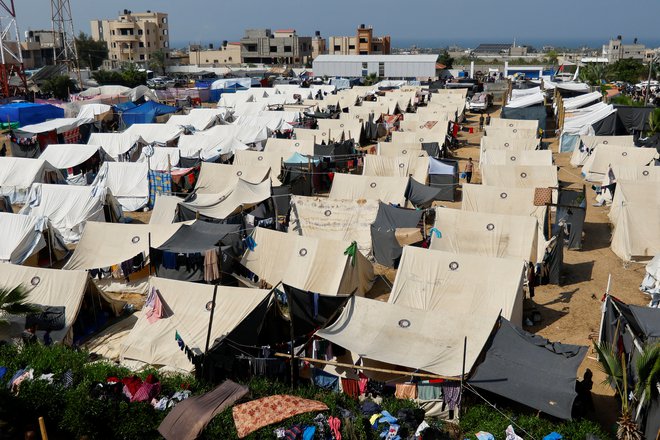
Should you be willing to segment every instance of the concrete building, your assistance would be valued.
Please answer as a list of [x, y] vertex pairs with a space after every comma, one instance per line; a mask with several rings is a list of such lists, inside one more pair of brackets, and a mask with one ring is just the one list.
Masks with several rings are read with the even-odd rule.
[[391, 40], [390, 36], [375, 37], [373, 34], [373, 27], [362, 24], [358, 27], [355, 36], [337, 36], [329, 37], [328, 48], [328, 54], [335, 55], [387, 55], [391, 53]]
[[321, 55], [313, 61], [313, 71], [315, 76], [358, 78], [373, 74], [385, 79], [426, 79], [436, 77], [436, 66], [437, 54], [427, 54], [423, 55]]
[[612, 39], [602, 47], [602, 56], [608, 59], [608, 63], [614, 63], [623, 59], [633, 59], [642, 61], [646, 60], [647, 54], [647, 50], [645, 44], [638, 44], [635, 37], [633, 44], [624, 44], [622, 40], [622, 36], [618, 36], [616, 39]]
[[320, 55], [327, 53], [326, 40], [321, 36], [320, 31], [315, 31], [315, 35], [312, 38], [312, 59], [314, 59]]
[[473, 50], [472, 53], [477, 56], [495, 56], [518, 57], [523, 57], [527, 55], [527, 46], [517, 46], [514, 44], [509, 43], [501, 44], [482, 43]]
[[241, 58], [244, 63], [261, 64], [304, 64], [311, 60], [312, 54], [312, 37], [297, 36], [295, 29], [289, 29], [277, 30], [273, 33], [270, 29], [247, 29], [244, 36], [240, 41], [241, 47]]
[[230, 65], [241, 65], [241, 43], [237, 42], [230, 42], [224, 41], [222, 45], [216, 49], [212, 48], [204, 49], [197, 45], [191, 45], [189, 49], [189, 63], [199, 66], [208, 67], [214, 67]]
[[146, 66], [155, 52], [160, 51], [165, 52], [166, 60], [169, 59], [169, 32], [168, 13], [147, 11], [143, 13], [134, 13], [125, 9], [117, 19], [101, 20], [91, 20], [91, 36], [94, 40], [107, 42], [109, 60], [103, 66], [109, 68], [115, 68], [126, 62], [132, 62]]
[[35, 69], [54, 64], [54, 48], [58, 49], [61, 48], [61, 35], [50, 30], [30, 30], [25, 32], [25, 41], [21, 41], [21, 50], [25, 69]]

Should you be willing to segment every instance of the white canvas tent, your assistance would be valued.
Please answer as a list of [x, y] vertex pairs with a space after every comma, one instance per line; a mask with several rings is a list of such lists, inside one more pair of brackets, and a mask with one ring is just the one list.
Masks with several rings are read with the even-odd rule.
[[481, 166], [488, 165], [511, 165], [534, 166], [550, 166], [553, 164], [552, 155], [552, 151], [548, 150], [527, 150], [517, 151], [495, 150], [486, 150], [480, 158]]
[[271, 187], [270, 180], [267, 179], [259, 183], [251, 183], [239, 178], [234, 185], [228, 187], [220, 193], [205, 194], [195, 194], [185, 201], [180, 203], [179, 206], [187, 209], [196, 215], [200, 215], [215, 219], [225, 219], [239, 211], [248, 209], [270, 198], [271, 194]]
[[121, 209], [110, 192], [104, 188], [99, 188], [84, 186], [38, 184], [33, 184], [28, 198], [29, 202], [24, 205], [20, 212], [22, 214], [48, 218], [52, 226], [61, 236], [66, 243], [75, 243], [79, 240], [86, 223], [90, 221], [106, 221], [104, 206], [108, 205], [116, 218], [121, 218]]
[[569, 111], [573, 110], [578, 109], [592, 103], [603, 100], [603, 96], [600, 91], [597, 91], [585, 94], [584, 94], [569, 98], [563, 98], [563, 107], [565, 111]]
[[55, 233], [49, 231], [50, 226], [47, 218], [17, 214], [0, 212], [0, 263], [24, 264], [29, 258], [48, 246], [48, 239], [50, 243], [52, 253], [66, 253], [66, 248]]
[[580, 138], [580, 143], [579, 147], [574, 148], [570, 161], [571, 165], [575, 167], [579, 167], [583, 165], [595, 147], [600, 144], [609, 145], [615, 145], [625, 147], [634, 147], [634, 140], [632, 135], [628, 136], [598, 136], [582, 135]]
[[97, 145], [87, 144], [49, 144], [39, 158], [46, 161], [58, 169], [63, 170], [77, 166], [83, 163], [97, 153], [101, 147]]
[[392, 143], [415, 143], [417, 142], [422, 143], [438, 142], [441, 146], [445, 142], [446, 132], [430, 130], [420, 130], [404, 132], [396, 131], [392, 132]]
[[345, 252], [352, 243], [345, 241], [336, 241], [307, 236], [302, 236], [256, 227], [251, 236], [256, 244], [253, 250], [247, 249], [240, 263], [262, 280], [273, 286], [281, 282], [284, 284], [304, 291], [334, 296], [355, 294], [364, 295], [371, 287], [374, 280], [373, 265], [358, 251], [353, 258]]
[[152, 146], [142, 150], [141, 154], [137, 161], [139, 163], [147, 163], [150, 170], [158, 170], [162, 171], [169, 170], [174, 167], [178, 167], [180, 160], [180, 151], [178, 148], [170, 147], [164, 147]]
[[385, 203], [392, 203], [404, 206], [406, 201], [405, 194], [408, 183], [408, 177], [359, 176], [350, 174], [335, 173], [332, 186], [329, 196], [332, 199], [357, 200], [365, 199], [368, 200], [379, 200]]
[[[324, 130], [312, 129], [298, 128], [294, 128], [293, 133], [296, 141], [307, 141], [313, 143], [320, 144], [323, 142], [328, 143], [332, 140], [333, 142], [336, 138], [338, 141], [341, 136], [335, 138], [334, 134], [328, 131]], [[332, 138], [329, 136], [332, 135]]]
[[267, 179], [271, 169], [266, 164], [262, 165], [246, 164], [235, 164], [231, 165], [202, 162], [195, 189], [196, 194], [217, 194], [222, 193], [235, 186], [240, 179], [253, 184], [260, 183]]
[[24, 133], [39, 134], [54, 131], [59, 134], [72, 130], [81, 126], [82, 125], [94, 122], [94, 117], [84, 117], [82, 118], [59, 118], [46, 121], [41, 123], [21, 127], [16, 130]]
[[148, 173], [149, 169], [147, 163], [113, 162], [104, 162], [100, 168], [97, 176], [92, 185], [94, 187], [109, 189], [125, 211], [136, 211], [142, 208], [147, 204], [149, 197]]
[[596, 147], [585, 161], [582, 170], [585, 180], [592, 182], [599, 182], [603, 180], [603, 176], [607, 174], [610, 165], [614, 164], [632, 166], [645, 166], [653, 163], [654, 159], [658, 157], [658, 152], [653, 148], [626, 147], [622, 147], [611, 145], [601, 145]]
[[217, 109], [202, 108], [198, 109], [191, 109], [188, 115], [172, 115], [165, 124], [172, 125], [177, 125], [187, 127], [191, 127], [198, 131], [205, 130], [222, 121], [227, 114], [228, 113], [226, 109]]
[[534, 217], [526, 216], [475, 212], [437, 207], [435, 211], [435, 220], [434, 227], [441, 232], [440, 236], [431, 232], [430, 249], [439, 250], [460, 254], [471, 254], [502, 258], [516, 258], [528, 261], [537, 262], [544, 255], [537, 255], [538, 239], [538, 220]]
[[[118, 133], [92, 133], [88, 141], [88, 145], [99, 145], [107, 155], [114, 160], [117, 161], [123, 156], [132, 152], [132, 149], [140, 144], [144, 143], [140, 135], [136, 134]], [[132, 159], [137, 159], [136, 153]], [[133, 151], [137, 152], [137, 148]]]
[[247, 150], [249, 147], [234, 137], [219, 137], [199, 132], [202, 134], [187, 135], [183, 135], [179, 137], [178, 147], [181, 157], [195, 159], [199, 158], [203, 161], [213, 162], [222, 156], [234, 154], [239, 151]]
[[268, 129], [264, 126], [240, 125], [217, 125], [198, 133], [215, 137], [219, 139], [225, 139], [234, 138], [246, 145], [262, 143], [268, 139]]
[[481, 166], [482, 181], [484, 185], [517, 188], [536, 188], [557, 187], [558, 182], [557, 171], [557, 167], [553, 165], [540, 166], [534, 165], [529, 166], [523, 165], [489, 165]]
[[465, 321], [478, 316], [490, 325], [482, 330], [481, 337], [489, 337], [491, 326], [500, 315], [518, 325], [522, 325], [523, 307], [523, 286], [525, 267], [523, 259], [517, 258], [501, 258], [468, 254], [458, 254], [437, 250], [406, 246], [403, 253], [388, 302], [413, 308], [441, 313], [443, 318], [448, 315], [455, 317], [461, 315]]
[[410, 155], [406, 156], [399, 156], [365, 155], [364, 160], [363, 175], [368, 176], [412, 177], [418, 182], [425, 184], [428, 179], [429, 161], [428, 157], [418, 157]]
[[175, 219], [176, 210], [178, 205], [182, 200], [182, 199], [176, 196], [172, 196], [157, 194], [156, 198], [150, 219], [149, 224], [172, 224]]
[[268, 153], [281, 153], [283, 157], [288, 158], [293, 153], [297, 152], [303, 155], [314, 155], [314, 143], [313, 139], [289, 139], [269, 138], [266, 143], [265, 150]]
[[288, 158], [292, 153], [283, 153], [267, 151], [257, 151], [247, 150], [245, 151], [237, 151], [233, 162], [235, 166], [250, 167], [247, 169], [258, 169], [262, 167], [270, 167], [270, 175], [272, 186], [281, 186], [281, 182], [278, 177], [281, 175], [282, 161]]
[[182, 127], [175, 125], [152, 123], [146, 123], [144, 124], [133, 124], [124, 131], [123, 134], [139, 136], [146, 144], [159, 144], [164, 145], [177, 139], [184, 131]]
[[483, 163], [483, 156], [488, 151], [497, 150], [501, 150], [509, 152], [529, 151], [538, 149], [539, 143], [539, 139], [534, 137], [518, 138], [512, 138], [505, 135], [493, 135], [489, 136], [482, 136], [480, 144], [480, 162]]
[[378, 142], [377, 149], [377, 154], [383, 156], [405, 156], [409, 155], [422, 156], [428, 156], [428, 153], [424, 150], [421, 142]]
[[507, 127], [512, 129], [514, 128], [532, 130], [538, 130], [538, 121], [536, 120], [505, 119], [499, 118], [492, 118], [490, 122], [489, 127], [497, 128], [500, 127]]
[[7, 196], [12, 204], [20, 204], [25, 203], [27, 194], [32, 183], [54, 183], [63, 182], [64, 179], [59, 171], [49, 163], [42, 159], [34, 159], [11, 157], [0, 157], [0, 196]]
[[318, 129], [322, 131], [328, 131], [328, 136], [332, 139], [339, 139], [343, 138], [344, 140], [353, 139], [357, 142], [359, 142], [362, 132], [362, 124], [359, 120], [349, 121], [334, 119], [318, 119]]
[[493, 136], [497, 138], [519, 139], [522, 138], [536, 138], [539, 132], [535, 129], [511, 127], [503, 126], [505, 127], [486, 126], [485, 129], [485, 137]]
[[[83, 335], [74, 335], [73, 325], [78, 317], [83, 301], [87, 295], [88, 307], [98, 307], [100, 301], [108, 305], [114, 314], [118, 315], [123, 306], [122, 302], [112, 300], [99, 293], [90, 282], [89, 275], [84, 271], [77, 271], [29, 267], [10, 264], [0, 264], [0, 288], [13, 288], [20, 285], [24, 286], [28, 291], [28, 302], [40, 306], [64, 306], [64, 327], [59, 330], [53, 330], [50, 335], [54, 342], [61, 342], [68, 345], [72, 344], [75, 336], [85, 336]], [[0, 339], [18, 339], [25, 327], [26, 316], [8, 315], [9, 325], [0, 327]], [[37, 329], [40, 340], [44, 332]]]
[[363, 255], [370, 256], [372, 247], [371, 226], [377, 217], [379, 202], [375, 200], [349, 200], [331, 199], [323, 197], [314, 197], [292, 196], [289, 233], [310, 237], [347, 242], [355, 241]]
[[[184, 352], [179, 347], [174, 337], [177, 332], [188, 348], [196, 352], [204, 353], [209, 325], [211, 326], [211, 344], [227, 336], [258, 306], [269, 299], [269, 290], [264, 290], [208, 285], [151, 277], [149, 285], [157, 291], [164, 306], [172, 313], [150, 323], [147, 317], [148, 309], [143, 309], [139, 314], [137, 322], [126, 338], [121, 342], [120, 359], [123, 363], [133, 366], [141, 366], [145, 364], [158, 367], [163, 367], [189, 373], [195, 368]], [[214, 289], [218, 289], [215, 297], [216, 307], [212, 323], [209, 322], [207, 304], [214, 299]]]

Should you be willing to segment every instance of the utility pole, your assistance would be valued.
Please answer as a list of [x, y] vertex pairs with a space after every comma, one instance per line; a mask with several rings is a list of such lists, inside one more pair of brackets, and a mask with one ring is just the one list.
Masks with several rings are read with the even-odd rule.
[[645, 107], [648, 104], [650, 92], [650, 84], [652, 75], [653, 65], [655, 61], [655, 56], [653, 56], [649, 64], [649, 71], [648, 75], [646, 91], [644, 103]]

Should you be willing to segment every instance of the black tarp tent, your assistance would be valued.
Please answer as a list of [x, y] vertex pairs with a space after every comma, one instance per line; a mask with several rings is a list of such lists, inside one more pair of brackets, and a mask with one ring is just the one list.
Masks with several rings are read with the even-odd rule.
[[377, 263], [387, 267], [397, 267], [401, 256], [403, 247], [397, 239], [396, 234], [398, 228], [405, 229], [418, 228], [424, 211], [401, 208], [382, 203], [379, 203], [378, 213], [374, 222], [371, 226], [372, 244], [372, 252]]
[[198, 221], [189, 225], [182, 225], [175, 234], [159, 247], [150, 249], [150, 255], [156, 275], [163, 278], [194, 282], [204, 282], [204, 253], [210, 250], [221, 250], [218, 254], [218, 263], [223, 272], [230, 273], [232, 265], [241, 253], [241, 225], [235, 224], [221, 224]]
[[478, 365], [468, 382], [473, 386], [507, 398], [561, 419], [570, 419], [573, 403], [577, 395], [575, 386], [577, 371], [587, 352], [587, 347], [557, 343], [553, 343], [542, 337], [524, 331], [502, 317], [500, 323], [485, 351], [485, 357], [482, 363]]
[[[624, 351], [627, 365], [634, 365], [639, 357], [645, 344], [660, 342], [660, 308], [630, 305], [626, 304], [612, 296], [608, 295], [605, 299], [603, 310], [599, 340], [612, 346], [618, 356]], [[637, 419], [647, 439], [655, 439], [660, 428], [660, 398], [657, 398], [641, 410]], [[632, 388], [637, 378], [632, 377], [628, 379]], [[634, 376], [635, 372], [633, 367], [632, 371]], [[637, 410], [632, 414], [638, 414]]]
[[439, 189], [438, 198], [435, 200], [448, 201], [456, 201], [456, 190], [459, 184], [459, 170], [458, 161], [454, 160], [429, 158], [429, 185], [430, 187]]
[[562, 220], [566, 224], [568, 231], [568, 236], [565, 244], [570, 249], [582, 249], [582, 235], [586, 214], [586, 200], [584, 191], [573, 191], [560, 189], [558, 197], [558, 205], [557, 209], [555, 227], [557, 227]]
[[406, 199], [414, 206], [417, 208], [428, 207], [436, 200], [443, 200], [442, 195], [443, 187], [435, 187], [423, 185], [415, 180], [411, 177], [408, 183], [405, 194]]

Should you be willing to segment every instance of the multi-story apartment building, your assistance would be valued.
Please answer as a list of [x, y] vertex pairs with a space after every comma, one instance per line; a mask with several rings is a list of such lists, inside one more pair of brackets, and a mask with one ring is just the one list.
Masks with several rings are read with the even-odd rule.
[[607, 44], [602, 46], [602, 56], [607, 59], [609, 63], [614, 63], [623, 59], [633, 59], [642, 61], [646, 60], [646, 46], [643, 44], [638, 44], [637, 40], [635, 37], [633, 44], [624, 44], [620, 35], [615, 39], [611, 39]]
[[240, 41], [241, 47], [241, 56], [244, 63], [265, 64], [304, 64], [311, 60], [312, 54], [312, 37], [297, 36], [295, 29], [289, 29], [277, 30], [273, 32], [269, 29], [247, 29], [244, 36]]
[[189, 48], [189, 63], [194, 65], [206, 67], [211, 67], [231, 65], [241, 65], [241, 43], [237, 42], [233, 42], [223, 41], [223, 43], [219, 48], [215, 49], [212, 46], [204, 50], [200, 45], [191, 45]]
[[328, 54], [335, 55], [387, 55], [391, 53], [391, 40], [390, 36], [377, 37], [373, 35], [373, 27], [362, 24], [358, 27], [355, 36], [339, 36], [329, 37], [328, 46]]
[[131, 62], [146, 66], [155, 52], [160, 51], [165, 52], [166, 59], [169, 58], [169, 26], [167, 13], [149, 11], [138, 13], [134, 13], [125, 9], [117, 19], [99, 20], [91, 20], [91, 35], [94, 40], [102, 40], [106, 42], [108, 49], [108, 59], [104, 66], [110, 68], [119, 67], [122, 63]]

